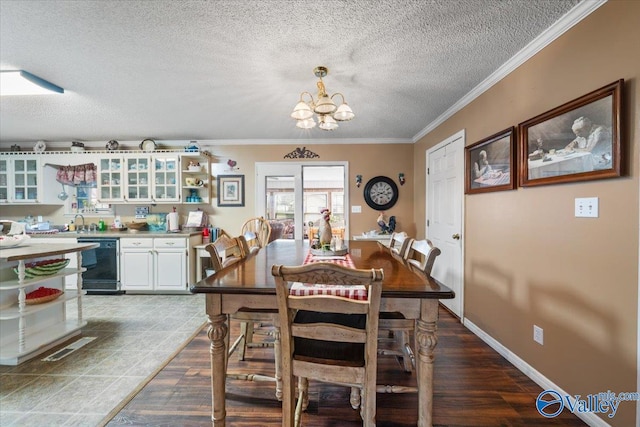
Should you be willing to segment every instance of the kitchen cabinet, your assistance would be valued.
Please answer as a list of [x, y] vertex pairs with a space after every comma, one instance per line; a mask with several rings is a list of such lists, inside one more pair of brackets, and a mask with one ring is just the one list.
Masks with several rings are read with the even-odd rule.
[[10, 176], [9, 167], [9, 158], [0, 157], [0, 201], [5, 203], [9, 201], [9, 195], [11, 192], [9, 185], [9, 174]]
[[179, 172], [180, 156], [176, 154], [143, 155], [139, 154], [132, 155], [126, 154], [119, 157], [107, 157], [100, 160], [98, 170], [99, 180], [98, 187], [99, 201], [106, 203], [126, 202], [139, 203], [175, 203], [180, 202], [179, 184]]
[[211, 159], [207, 152], [196, 152], [191, 154], [184, 154], [181, 156], [182, 174], [182, 183], [183, 203], [192, 204], [210, 204], [211, 200]]
[[[70, 338], [79, 334], [86, 323], [82, 317], [82, 268], [65, 268], [52, 275], [27, 278], [24, 272], [26, 262], [47, 259], [57, 259], [74, 252], [77, 259], [76, 265], [81, 265], [81, 251], [95, 247], [95, 244], [68, 244], [64, 243], [46, 244], [30, 243], [14, 248], [3, 249], [0, 255], [0, 333], [2, 337], [0, 344], [0, 365], [16, 365], [34, 357]], [[30, 305], [26, 304], [26, 294], [41, 286], [63, 290], [63, 294], [53, 301]], [[75, 290], [64, 289], [64, 276], [77, 275], [77, 285]], [[17, 267], [19, 273], [17, 277], [13, 269]], [[71, 306], [72, 301], [76, 303], [75, 307]]]
[[57, 171], [53, 168], [44, 168], [41, 156], [35, 154], [13, 153], [7, 153], [0, 156], [0, 203], [25, 204], [63, 204], [61, 200], [57, 199], [57, 195], [62, 188], [57, 186], [55, 191], [50, 186], [50, 191], [45, 191], [44, 186], [45, 181], [55, 182], [55, 176]]
[[182, 237], [143, 237], [139, 238], [120, 238], [121, 256], [120, 260], [122, 289], [129, 293], [136, 292], [186, 292], [192, 264], [189, 249], [192, 245], [192, 238]]
[[98, 200], [102, 203], [111, 203], [120, 201], [124, 201], [123, 182], [123, 166], [124, 160], [120, 157], [104, 157], [99, 160], [98, 165]]
[[181, 196], [179, 191], [180, 183], [179, 171], [180, 157], [177, 155], [158, 155], [153, 157], [153, 174], [152, 195], [154, 201], [158, 203], [172, 203], [179, 202]]

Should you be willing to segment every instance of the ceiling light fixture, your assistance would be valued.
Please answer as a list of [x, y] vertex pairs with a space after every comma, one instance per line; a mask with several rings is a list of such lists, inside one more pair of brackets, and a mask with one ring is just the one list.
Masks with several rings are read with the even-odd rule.
[[64, 89], [26, 71], [22, 70], [2, 70], [0, 73], [0, 96], [25, 95], [60, 94], [64, 93]]
[[[322, 78], [328, 74], [328, 69], [323, 66], [319, 66], [314, 69], [314, 75], [320, 79], [317, 83], [318, 92], [316, 100], [309, 92], [301, 92], [299, 101], [294, 108], [291, 117], [297, 120], [296, 127], [304, 129], [310, 129], [316, 126], [316, 122], [313, 117], [314, 113], [318, 116], [318, 128], [329, 131], [338, 128], [338, 121], [349, 121], [356, 116], [345, 101], [344, 95], [338, 92], [330, 96], [328, 95]], [[342, 98], [342, 102], [339, 107], [333, 102], [333, 98], [338, 95]], [[307, 102], [303, 99], [306, 94], [310, 98]]]

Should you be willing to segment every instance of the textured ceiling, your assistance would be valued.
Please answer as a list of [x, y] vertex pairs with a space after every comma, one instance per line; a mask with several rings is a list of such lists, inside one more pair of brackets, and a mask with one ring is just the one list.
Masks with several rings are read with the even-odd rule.
[[[574, 7], [580, 0], [362, 0], [340, 1], [305, 0], [223, 1], [114, 1], [0, 0], [0, 69], [24, 69], [66, 89], [65, 96], [0, 97], [0, 142], [44, 141], [135, 141], [150, 137], [159, 140], [225, 140], [250, 141], [351, 140], [413, 140], [420, 132]], [[324, 79], [329, 93], [342, 92], [357, 117], [331, 132], [297, 129], [289, 115], [302, 91], [316, 92], [314, 66], [327, 65], [330, 74]]]

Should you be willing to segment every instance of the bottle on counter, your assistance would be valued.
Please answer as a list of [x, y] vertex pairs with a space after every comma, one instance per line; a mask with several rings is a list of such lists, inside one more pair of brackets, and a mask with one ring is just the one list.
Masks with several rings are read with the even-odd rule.
[[70, 222], [69, 227], [69, 231], [74, 231], [76, 230], [76, 226], [73, 220], [71, 221]]
[[202, 244], [207, 244], [211, 243], [211, 237], [209, 231], [209, 230], [206, 226], [203, 230], [202, 237]]
[[101, 231], [106, 231], [106, 226], [104, 221], [101, 217], [99, 220], [98, 226], [98, 230]]

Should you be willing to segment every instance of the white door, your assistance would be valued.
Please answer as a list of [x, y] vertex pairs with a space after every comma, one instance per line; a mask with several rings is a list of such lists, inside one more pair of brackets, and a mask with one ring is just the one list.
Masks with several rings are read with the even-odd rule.
[[427, 238], [431, 240], [435, 246], [441, 249], [441, 253], [436, 259], [432, 273], [433, 277], [452, 289], [457, 296], [453, 299], [441, 300], [441, 303], [462, 320], [463, 316], [464, 300], [463, 287], [462, 212], [464, 181], [464, 152], [465, 138], [464, 130], [443, 141], [431, 149], [427, 151], [427, 163], [428, 167], [427, 182]]

